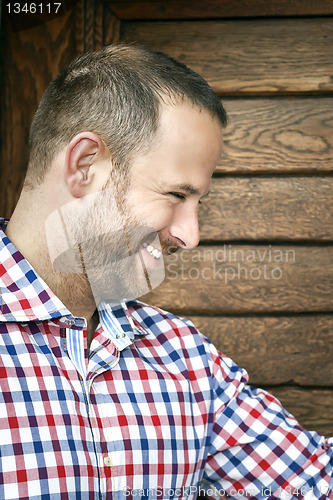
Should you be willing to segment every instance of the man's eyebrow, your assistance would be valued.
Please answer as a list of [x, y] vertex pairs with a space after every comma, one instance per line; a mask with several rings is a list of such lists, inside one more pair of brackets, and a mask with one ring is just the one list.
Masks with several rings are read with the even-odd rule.
[[[192, 195], [200, 195], [200, 190], [192, 185], [188, 184], [184, 183], [186, 184], [176, 184], [171, 186], [170, 185], [168, 189], [171, 191], [184, 191]], [[202, 198], [203, 198], [209, 195], [209, 190], [206, 194], [201, 197]]]

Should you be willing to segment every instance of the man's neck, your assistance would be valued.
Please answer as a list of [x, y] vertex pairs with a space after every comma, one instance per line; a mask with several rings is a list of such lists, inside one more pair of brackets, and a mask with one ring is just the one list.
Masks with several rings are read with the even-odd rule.
[[99, 322], [99, 317], [97, 309], [96, 309], [93, 315], [88, 323], [87, 328], [87, 339], [88, 353], [90, 349], [90, 345]]

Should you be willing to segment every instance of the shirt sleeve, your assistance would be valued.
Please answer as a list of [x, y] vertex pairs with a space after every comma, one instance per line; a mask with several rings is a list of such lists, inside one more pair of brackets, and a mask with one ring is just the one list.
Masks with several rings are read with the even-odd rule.
[[285, 500], [294, 498], [307, 500], [314, 499], [333, 499], [333, 438], [327, 439], [315, 432], [306, 431], [289, 412], [285, 410], [277, 399], [265, 391], [248, 385], [248, 376], [245, 370], [240, 369], [231, 359], [218, 352], [208, 340], [212, 363], [212, 378], [214, 398], [214, 417], [209, 451], [205, 468], [202, 486], [206, 491], [207, 497], [216, 498], [223, 496], [239, 499], [249, 498], [256, 499], [278, 499]]

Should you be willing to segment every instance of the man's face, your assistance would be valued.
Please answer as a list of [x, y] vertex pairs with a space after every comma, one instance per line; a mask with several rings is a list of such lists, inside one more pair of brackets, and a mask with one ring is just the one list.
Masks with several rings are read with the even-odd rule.
[[[126, 182], [114, 172], [103, 190], [70, 203], [54, 213], [47, 223], [53, 239], [48, 245], [53, 252], [54, 269], [63, 272], [84, 272], [89, 281], [97, 305], [102, 301], [120, 301], [126, 298], [137, 298], [159, 285], [164, 279], [163, 254], [173, 251], [178, 247], [193, 248], [199, 243], [199, 235], [197, 211], [200, 199], [208, 193], [212, 174], [221, 155], [222, 139], [221, 127], [217, 119], [212, 118], [209, 113], [186, 104], [162, 106], [158, 130], [148, 153], [137, 156], [131, 164]], [[65, 228], [65, 245], [60, 244], [62, 238], [54, 230], [55, 226]], [[67, 244], [67, 251], [61, 250]]]
[[[198, 213], [198, 205], [201, 199], [208, 193], [212, 174], [221, 156], [222, 142], [222, 128], [217, 118], [214, 118], [206, 111], [184, 103], [176, 105], [163, 105], [161, 110], [159, 127], [150, 151], [146, 154], [138, 157], [132, 163], [129, 175], [129, 187], [126, 198], [126, 206], [130, 216], [145, 225], [154, 228], [158, 233], [163, 253], [167, 253], [169, 247], [193, 248], [199, 243]], [[141, 252], [148, 266], [153, 264], [154, 257], [150, 255], [153, 251], [153, 244]]]

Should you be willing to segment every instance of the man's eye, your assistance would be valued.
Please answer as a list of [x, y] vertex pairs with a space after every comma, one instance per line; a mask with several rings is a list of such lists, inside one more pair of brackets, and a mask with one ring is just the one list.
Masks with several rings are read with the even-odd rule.
[[[184, 193], [173, 192], [169, 192], [168, 194], [180, 200], [186, 200], [186, 195], [182, 194]], [[200, 199], [197, 203], [201, 205], [203, 203]]]
[[186, 197], [183, 193], [171, 192], [169, 194], [177, 198], [177, 199], [184, 200], [186, 199]]

